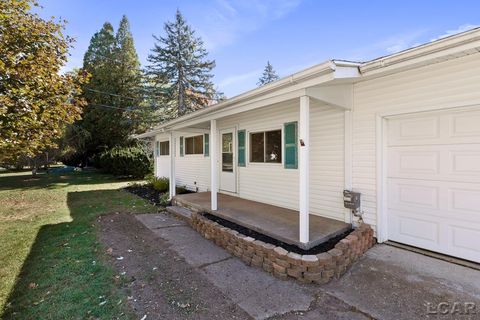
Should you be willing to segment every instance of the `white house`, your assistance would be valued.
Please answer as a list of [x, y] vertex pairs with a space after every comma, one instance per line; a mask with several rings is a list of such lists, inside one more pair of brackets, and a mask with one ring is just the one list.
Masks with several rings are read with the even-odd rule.
[[[318, 215], [347, 222], [354, 220], [350, 210], [344, 208], [343, 189], [361, 193], [361, 206], [364, 221], [374, 227], [379, 242], [389, 240], [477, 262], [480, 260], [480, 28], [466, 32], [363, 63], [331, 60], [299, 72], [262, 87], [243, 93], [228, 100], [161, 125], [138, 137], [155, 137], [155, 175], [168, 177], [178, 185], [197, 191], [212, 191], [212, 210], [216, 210], [218, 192], [299, 211], [300, 227], [300, 241], [308, 241], [308, 215]], [[171, 196], [176, 192], [172, 183]]]

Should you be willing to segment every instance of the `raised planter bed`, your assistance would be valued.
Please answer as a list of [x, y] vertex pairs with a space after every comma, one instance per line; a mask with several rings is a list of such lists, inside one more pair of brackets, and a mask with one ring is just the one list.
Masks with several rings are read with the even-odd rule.
[[335, 243], [331, 243], [323, 247], [324, 252], [300, 254], [298, 250], [293, 249], [280, 243], [269, 243], [268, 240], [252, 233], [247, 235], [225, 225], [221, 225], [219, 218], [214, 221], [208, 218], [212, 216], [192, 211], [191, 226], [206, 238], [211, 240], [232, 254], [240, 258], [247, 264], [264, 270], [281, 279], [292, 278], [304, 283], [327, 283], [335, 277], [339, 277], [344, 274], [351, 265], [366, 251], [375, 244], [372, 228], [367, 224], [363, 224], [340, 239]]

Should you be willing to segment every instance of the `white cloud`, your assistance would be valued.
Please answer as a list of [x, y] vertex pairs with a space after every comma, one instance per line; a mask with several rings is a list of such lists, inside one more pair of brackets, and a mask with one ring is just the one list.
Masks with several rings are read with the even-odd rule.
[[457, 27], [459, 28], [448, 30], [444, 33], [438, 36], [431, 39], [430, 41], [435, 41], [444, 38], [460, 33], [476, 28], [480, 27], [480, 25], [470, 24], [464, 24]]
[[288, 14], [292, 11], [300, 4], [301, 0], [216, 0], [213, 6], [207, 6], [204, 13], [205, 21], [198, 29], [199, 34], [203, 39], [208, 50], [213, 50], [233, 43], [239, 38], [257, 30], [270, 21], [280, 19]]

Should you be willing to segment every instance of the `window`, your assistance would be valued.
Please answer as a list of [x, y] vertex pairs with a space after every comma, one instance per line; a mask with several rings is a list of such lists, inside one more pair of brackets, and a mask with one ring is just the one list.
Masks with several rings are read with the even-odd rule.
[[159, 155], [169, 155], [169, 141], [164, 141], [159, 143]]
[[222, 134], [222, 171], [225, 172], [233, 172], [233, 133], [226, 133]]
[[276, 130], [272, 131], [260, 132], [250, 134], [250, 162], [278, 163], [282, 163], [282, 151], [281, 142], [282, 144], [281, 130]]
[[185, 140], [185, 154], [203, 154], [203, 135], [198, 135], [200, 136], [186, 137]]

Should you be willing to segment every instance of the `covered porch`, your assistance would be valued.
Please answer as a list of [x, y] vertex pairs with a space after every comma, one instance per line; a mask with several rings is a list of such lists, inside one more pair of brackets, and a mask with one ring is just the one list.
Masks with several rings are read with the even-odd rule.
[[211, 210], [211, 192], [200, 192], [196, 193], [184, 194], [175, 196], [175, 203], [179, 206], [196, 209], [195, 210], [201, 212], [206, 212], [239, 225], [270, 237], [276, 240], [307, 250], [325, 242], [351, 229], [351, 225], [341, 221], [315, 215], [309, 215], [309, 239], [306, 241], [300, 241], [299, 212], [294, 210], [287, 209], [220, 193], [217, 196], [217, 210]]

